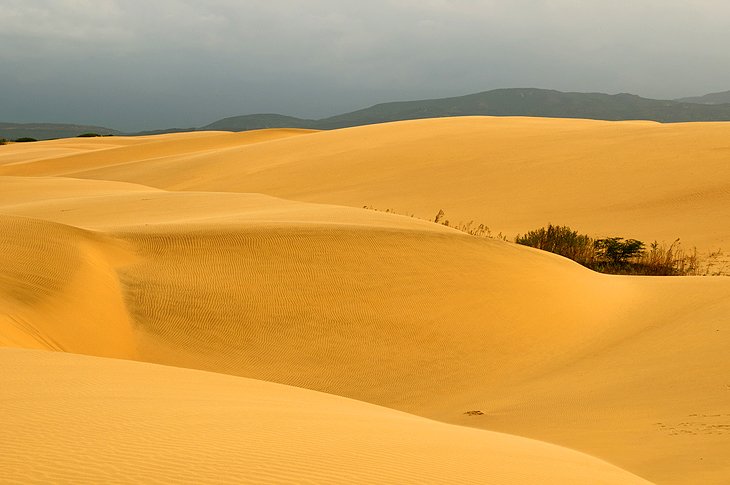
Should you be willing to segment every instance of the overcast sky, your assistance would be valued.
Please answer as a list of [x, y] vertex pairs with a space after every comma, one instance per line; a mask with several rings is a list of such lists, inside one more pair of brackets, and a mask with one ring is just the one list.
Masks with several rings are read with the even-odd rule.
[[629, 92], [649, 97], [670, 98], [730, 90], [730, 1], [724, 0], [204, 0], [0, 0], [0, 121], [29, 122], [51, 121], [96, 124], [124, 130], [199, 126], [227, 116], [265, 112], [319, 118], [386, 101], [453, 96], [504, 87], [540, 87], [571, 91]]

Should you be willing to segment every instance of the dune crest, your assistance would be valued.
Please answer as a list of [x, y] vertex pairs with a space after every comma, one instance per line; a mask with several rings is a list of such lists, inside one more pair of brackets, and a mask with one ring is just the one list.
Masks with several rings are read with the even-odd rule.
[[[28, 166], [5, 166], [0, 155], [0, 175], [58, 175], [130, 182], [176, 190], [255, 192], [295, 200], [360, 207], [368, 205], [431, 218], [442, 208], [454, 222], [474, 220], [511, 236], [549, 223], [570, 225], [584, 232], [602, 236], [619, 235], [646, 240], [672, 241], [677, 238], [704, 251], [730, 248], [730, 235], [726, 221], [730, 220], [730, 168], [727, 157], [730, 123], [681, 123], [668, 125], [650, 122], [613, 122], [575, 119], [460, 117], [389, 123], [285, 137], [260, 143], [229, 144], [215, 151], [201, 134], [180, 135], [154, 143], [166, 156], [158, 159], [139, 153], [145, 146], [119, 149], [112, 162], [91, 152]], [[257, 135], [248, 132], [237, 135], [246, 140]]]
[[115, 266], [134, 258], [120, 242], [73, 227], [32, 219], [0, 215], [0, 239], [3, 250], [0, 254], [0, 309], [0, 346], [15, 346], [130, 358], [137, 358], [136, 345], [131, 323], [123, 300]]

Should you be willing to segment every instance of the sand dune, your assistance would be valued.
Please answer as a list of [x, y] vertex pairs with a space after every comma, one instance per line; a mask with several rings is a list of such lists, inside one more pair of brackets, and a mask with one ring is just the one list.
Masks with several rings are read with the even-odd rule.
[[0, 345], [57, 350], [70, 350], [104, 356], [136, 357], [134, 338], [114, 267], [133, 258], [119, 242], [72, 227], [31, 219], [0, 215], [0, 240], [3, 250], [0, 255]]
[[134, 184], [125, 183], [49, 177], [0, 177], [0, 207], [3, 213], [47, 220], [87, 229], [104, 229], [111, 232], [126, 230], [156, 231], [148, 226], [179, 225], [186, 231], [202, 223], [260, 224], [267, 223], [331, 224], [419, 230], [451, 234], [462, 234], [456, 230], [419, 219], [347, 207], [289, 201], [260, 194], [215, 193], [205, 192], [170, 192]]
[[[600, 231], [601, 214], [613, 214], [625, 234], [698, 227], [697, 243], [720, 244], [727, 235], [714, 225], [725, 216], [723, 184], [729, 178], [718, 154], [726, 124], [661, 126], [653, 123], [474, 119], [418, 121], [327, 132], [201, 133], [148, 138], [98, 150], [84, 142], [86, 152], [42, 159], [29, 147], [29, 163], [0, 161], [0, 237], [7, 250], [0, 257], [0, 345], [71, 352], [186, 367], [308, 388], [480, 430], [467, 430], [393, 412], [414, 422], [440, 426], [444, 437], [422, 439], [452, 445], [459, 431], [494, 437], [483, 429], [521, 435], [588, 453], [656, 483], [722, 483], [730, 474], [726, 458], [730, 454], [728, 397], [730, 288], [729, 278], [653, 278], [598, 275], [564, 258], [496, 240], [475, 237], [416, 218], [310, 201], [426, 210], [425, 201], [467, 214], [496, 201], [494, 193], [477, 190], [473, 178], [492, 176], [515, 194], [488, 210], [581, 216], [595, 210], [592, 228]], [[670, 195], [682, 184], [655, 172], [660, 163], [678, 171], [681, 147], [700, 160], [684, 189], [697, 191], [692, 207], [715, 208], [689, 221], [677, 216], [685, 198]], [[432, 463], [425, 453], [388, 459], [382, 482], [447, 477], [444, 467], [395, 473], [390, 464]], [[566, 184], [627, 200], [633, 190], [638, 217], [630, 217], [617, 206], [594, 201], [579, 210]], [[541, 469], [526, 453], [514, 451], [524, 462], [525, 481], [535, 483], [535, 472], [567, 484], [575, 468]], [[520, 198], [516, 182], [524, 180], [531, 190], [558, 191], [542, 210], [532, 198]], [[267, 443], [266, 454], [239, 466], [273, 467], [270, 460], [288, 454]], [[194, 379], [235, 379], [179, 370], [169, 385]], [[70, 360], [68, 365], [103, 371], [109, 360]], [[483, 469], [456, 460], [466, 482]], [[325, 460], [302, 473], [315, 479], [333, 463]], [[239, 380], [253, 386], [246, 395], [266, 396], [268, 384]], [[44, 360], [43, 354], [10, 353], [8, 359]], [[634, 151], [633, 165], [619, 156], [624, 146]], [[349, 463], [358, 481], [365, 462]], [[362, 425], [358, 417], [351, 424], [329, 423], [325, 427]], [[676, 157], [659, 146], [674, 143]], [[621, 483], [622, 477], [605, 475], [607, 483]], [[117, 385], [137, 386], [132, 376]], [[526, 179], [527, 168], [540, 176]]]
[[[254, 192], [291, 199], [362, 207], [366, 204], [430, 218], [441, 208], [454, 222], [474, 220], [488, 225], [495, 231], [513, 235], [548, 223], [567, 224], [599, 236], [618, 234], [648, 240], [672, 241], [677, 237], [704, 250], [730, 247], [730, 166], [728, 162], [730, 125], [726, 123], [661, 124], [650, 122], [608, 122], [592, 120], [464, 117], [402, 122], [315, 133], [220, 150], [194, 152], [180, 143], [184, 135], [168, 140], [170, 158], [141, 162], [136, 149], [119, 150], [112, 164], [91, 154], [65, 158], [62, 164], [0, 167], [0, 175], [65, 175], [131, 182], [171, 189]], [[194, 133], [188, 143], [195, 144], [201, 135]]]
[[640, 484], [648, 482], [597, 459], [563, 448], [509, 435], [448, 425], [379, 407], [316, 392], [247, 379], [144, 364], [72, 355], [0, 349], [0, 364], [6, 372], [0, 375], [3, 397], [0, 403], [0, 462], [4, 480], [21, 482], [190, 483], [475, 483], [513, 484], [552, 483]]
[[102, 137], [86, 139], [66, 139], [33, 143], [29, 150], [14, 144], [11, 149], [0, 152], [0, 175], [66, 175], [75, 171], [86, 171], [100, 167], [111, 168], [132, 163], [157, 164], [168, 162], [170, 157], [179, 164], [187, 159], [224, 152], [229, 149], [286, 137], [309, 133], [309, 130], [287, 129], [261, 130], [241, 133], [219, 132], [204, 132], [180, 133], [142, 137]]

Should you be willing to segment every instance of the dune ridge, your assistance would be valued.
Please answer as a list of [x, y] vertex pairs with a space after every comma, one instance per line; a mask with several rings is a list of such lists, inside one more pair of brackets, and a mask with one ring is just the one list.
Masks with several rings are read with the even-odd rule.
[[171, 156], [178, 164], [186, 158], [193, 158], [225, 152], [230, 149], [287, 137], [311, 133], [311, 130], [279, 129], [239, 133], [221, 132], [204, 132], [182, 133], [137, 137], [123, 137], [83, 139], [66, 139], [38, 142], [34, 143], [30, 150], [15, 146], [0, 153], [0, 175], [8, 174], [26, 176], [47, 175], [45, 176], [67, 175], [75, 171], [85, 171], [101, 168], [113, 169], [118, 166], [133, 163], [152, 164], [166, 163]]
[[[730, 191], [727, 159], [729, 123], [684, 123], [667, 125], [639, 121], [619, 122], [561, 119], [462, 117], [389, 123], [293, 136], [216, 151], [193, 153], [183, 146], [167, 158], [138, 163], [138, 155], [124, 156], [124, 149], [113, 166], [91, 154], [78, 156], [98, 161], [77, 163], [73, 156], [50, 169], [42, 165], [25, 167], [0, 166], [0, 175], [56, 175], [132, 182], [166, 189], [263, 193], [288, 199], [360, 207], [368, 204], [431, 219], [442, 208], [453, 221], [473, 220], [490, 226], [494, 231], [512, 235], [551, 223], [571, 225], [584, 232], [602, 236], [615, 235], [670, 242], [678, 237], [704, 251], [730, 247], [730, 238], [725, 221], [730, 220]], [[186, 136], [178, 135], [163, 143], [173, 147]], [[202, 135], [189, 134], [192, 141]]]
[[6, 345], [62, 351], [73, 351], [103, 356], [137, 357], [132, 330], [114, 266], [132, 258], [122, 243], [100, 235], [69, 226], [27, 218], [0, 215], [0, 240], [3, 250], [0, 254], [0, 303], [2, 310], [0, 317], [0, 345]]

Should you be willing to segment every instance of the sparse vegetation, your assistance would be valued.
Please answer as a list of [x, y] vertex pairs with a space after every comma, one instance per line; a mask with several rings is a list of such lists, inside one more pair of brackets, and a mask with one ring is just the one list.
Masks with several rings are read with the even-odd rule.
[[[581, 234], [567, 226], [549, 225], [516, 237], [514, 242], [561, 255], [595, 271], [610, 274], [668, 276], [714, 276], [727, 275], [730, 264], [721, 250], [710, 252], [706, 258], [700, 258], [696, 248], [686, 252], [678, 239], [668, 246], [655, 241], [651, 243], [647, 249], [642, 241], [617, 237], [597, 239]], [[494, 237], [488, 226], [473, 222], [452, 224], [447, 218], [444, 210], [440, 209], [432, 219], [419, 218], [453, 228], [476, 237], [494, 238], [509, 241], [501, 232]], [[414, 217], [414, 214], [400, 214], [392, 209], [381, 210], [371, 206], [363, 206], [364, 209]]]
[[594, 240], [594, 248], [599, 260], [604, 261], [613, 265], [622, 265], [634, 260], [644, 253], [645, 247], [643, 242], [633, 239], [626, 239], [619, 237], [612, 237], [610, 238]]
[[718, 249], [717, 251], [711, 251], [704, 263], [702, 275], [713, 276], [730, 275], [730, 261], [729, 256], [725, 255], [722, 250]]
[[488, 226], [481, 224], [476, 224], [473, 220], [466, 223], [459, 222], [459, 223], [452, 225], [449, 220], [445, 218], [445, 212], [441, 208], [437, 213], [433, 220], [434, 223], [441, 224], [448, 227], [451, 227], [465, 233], [478, 237], [491, 237], [491, 232]]
[[30, 142], [34, 142], [38, 141], [37, 139], [30, 137], [21, 137], [14, 140], [14, 141], [19, 143]]
[[[458, 222], [460, 223], [453, 224], [446, 218], [445, 213], [441, 208], [434, 217], [433, 219], [418, 218], [422, 220], [427, 220], [431, 222], [453, 228], [462, 232], [478, 237], [492, 238], [492, 235], [489, 227], [483, 224], [476, 224], [473, 220], [466, 223]], [[363, 206], [364, 209], [396, 214], [398, 213], [391, 209], [380, 210], [372, 206]], [[505, 236], [500, 233], [496, 238], [507, 240]], [[415, 214], [399, 214], [408, 216], [415, 218]]]
[[441, 208], [436, 215], [433, 221], [433, 222], [438, 224], [442, 222], [442, 220], [445, 215], [444, 211]]
[[103, 136], [97, 133], [83, 133], [77, 136], [78, 137], [84, 138], [91, 137], [99, 137]]
[[701, 275], [699, 259], [696, 249], [691, 252], [684, 251], [678, 239], [668, 246], [653, 241], [647, 251], [643, 242], [635, 239], [625, 239], [621, 237], [613, 237], [602, 239], [593, 239], [586, 235], [582, 235], [566, 226], [549, 226], [529, 232], [523, 236], [517, 235], [515, 242], [565, 256], [589, 268], [603, 273], [616, 274], [668, 276], [681, 275]]
[[8, 140], [4, 138], [0, 138], [0, 145], [6, 145], [8, 142]]
[[587, 266], [593, 263], [596, 253], [593, 240], [589, 237], [585, 235], [581, 235], [566, 226], [557, 226], [549, 225], [546, 227], [531, 231], [523, 236], [518, 235], [515, 240], [516, 243], [555, 253], [573, 260]]

